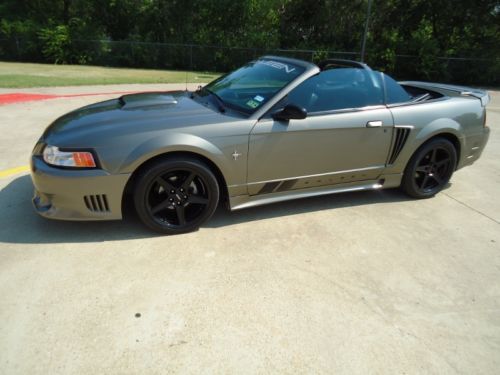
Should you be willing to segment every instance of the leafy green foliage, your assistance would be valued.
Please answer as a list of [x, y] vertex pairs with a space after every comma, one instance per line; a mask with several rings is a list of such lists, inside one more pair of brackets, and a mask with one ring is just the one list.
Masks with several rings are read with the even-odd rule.
[[69, 51], [70, 39], [68, 27], [65, 25], [58, 25], [53, 28], [49, 27], [41, 29], [39, 33], [39, 37], [43, 44], [42, 51], [45, 57], [57, 64], [60, 63], [69, 63]]
[[[224, 0], [2, 0], [0, 7], [0, 58], [28, 61], [146, 67], [226, 70], [266, 52], [279, 53], [316, 61], [326, 57], [359, 58], [366, 16], [368, 0], [248, 0], [244, 1]], [[477, 83], [498, 84], [500, 72], [500, 0], [373, 0], [372, 15], [369, 25], [366, 59], [372, 66], [392, 73], [401, 78]], [[456, 57], [464, 57], [483, 60], [449, 60]], [[316, 52], [287, 51], [283, 49], [312, 50]]]

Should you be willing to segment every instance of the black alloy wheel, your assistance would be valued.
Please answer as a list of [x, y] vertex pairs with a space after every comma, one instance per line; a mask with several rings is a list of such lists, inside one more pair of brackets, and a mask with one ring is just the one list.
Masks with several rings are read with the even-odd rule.
[[198, 229], [200, 225], [212, 216], [217, 206], [219, 197], [219, 189], [216, 177], [205, 164], [195, 159], [165, 159], [152, 165], [139, 175], [134, 195], [135, 206], [139, 217], [149, 228], [164, 234], [176, 234], [188, 232]]
[[409, 195], [415, 198], [427, 198], [433, 196], [444, 188], [449, 181], [456, 167], [457, 159], [457, 154], [454, 146], [451, 142], [444, 138], [435, 138], [426, 143], [417, 150], [410, 160], [405, 170], [402, 182], [402, 189]]

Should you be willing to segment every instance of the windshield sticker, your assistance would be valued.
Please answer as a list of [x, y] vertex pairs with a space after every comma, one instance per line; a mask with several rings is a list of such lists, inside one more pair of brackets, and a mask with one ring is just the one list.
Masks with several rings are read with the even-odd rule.
[[259, 62], [266, 65], [267, 65], [280, 70], [284, 70], [287, 74], [292, 72], [295, 71], [295, 68], [293, 68], [286, 64], [275, 61], [269, 60], [263, 60]]
[[256, 101], [252, 99], [250, 100], [245, 104], [248, 106], [254, 109], [258, 107], [261, 104]]
[[256, 95], [253, 99], [256, 101], [260, 102], [264, 101], [265, 98], [259, 95]]

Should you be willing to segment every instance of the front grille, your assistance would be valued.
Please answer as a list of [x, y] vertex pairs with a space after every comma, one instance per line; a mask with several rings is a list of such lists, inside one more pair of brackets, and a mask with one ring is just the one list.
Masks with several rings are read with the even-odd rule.
[[390, 156], [388, 163], [389, 164], [393, 164], [396, 160], [403, 148], [407, 140], [411, 130], [410, 128], [396, 128], [395, 131], [395, 139]]
[[90, 211], [95, 212], [108, 212], [110, 211], [108, 202], [107, 197], [104, 193], [99, 195], [90, 195], [84, 196], [84, 201], [86, 206]]

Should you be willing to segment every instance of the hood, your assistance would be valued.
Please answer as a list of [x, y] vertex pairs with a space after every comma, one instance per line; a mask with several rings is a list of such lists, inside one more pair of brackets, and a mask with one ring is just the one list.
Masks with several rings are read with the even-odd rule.
[[212, 107], [204, 105], [192, 99], [189, 93], [181, 91], [171, 92], [145, 93], [125, 95], [117, 99], [109, 100], [84, 107], [68, 113], [57, 119], [47, 128], [42, 137], [46, 143], [55, 144], [63, 144], [65, 140], [88, 136], [98, 136], [102, 134], [143, 132], [176, 128], [182, 128], [235, 120], [229, 116], [223, 115], [216, 111]]

